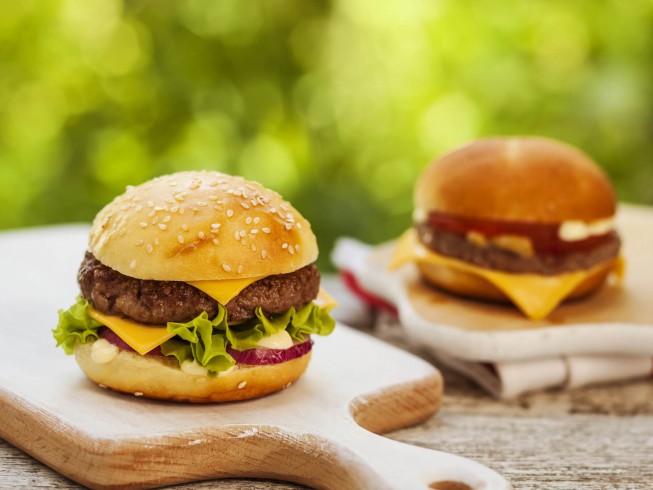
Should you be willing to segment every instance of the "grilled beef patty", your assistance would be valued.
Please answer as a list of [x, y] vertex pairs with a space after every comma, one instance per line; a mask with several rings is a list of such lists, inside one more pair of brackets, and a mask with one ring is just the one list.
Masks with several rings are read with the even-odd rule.
[[[203, 292], [185, 282], [173, 281], [140, 280], [126, 276], [104, 265], [89, 252], [87, 252], [78, 272], [78, 281], [83, 296], [98, 310], [106, 314], [117, 316], [148, 324], [165, 324], [170, 321], [177, 322], [187, 322], [206, 311], [210, 319], [218, 313], [218, 302]], [[225, 305], [227, 309], [229, 323], [240, 323], [253, 318], [255, 309], [260, 306], [264, 312], [271, 315], [280, 314], [292, 307], [297, 309], [303, 307], [317, 297], [320, 280], [319, 272], [314, 264], [310, 264], [294, 272], [266, 277], [251, 284]]]
[[560, 255], [545, 255], [523, 256], [495, 245], [479, 246], [467, 240], [465, 236], [440, 230], [436, 231], [426, 224], [416, 226], [420, 241], [427, 247], [440, 254], [461, 260], [484, 268], [513, 273], [529, 273], [545, 275], [553, 275], [580, 270], [586, 270], [602, 262], [617, 257], [620, 247], [620, 240], [617, 234], [613, 233], [609, 241], [588, 251], [571, 253]]

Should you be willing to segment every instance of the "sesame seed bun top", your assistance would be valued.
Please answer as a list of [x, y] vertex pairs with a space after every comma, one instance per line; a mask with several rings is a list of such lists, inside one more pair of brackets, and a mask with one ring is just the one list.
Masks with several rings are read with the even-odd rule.
[[418, 180], [415, 193], [416, 215], [435, 211], [472, 218], [551, 223], [558, 223], [569, 220], [591, 222], [611, 217], [616, 213], [616, 199], [612, 185], [604, 173], [594, 162], [578, 149], [554, 140], [538, 137], [497, 137], [478, 140], [446, 154], [429, 165]]
[[178, 281], [218, 280], [256, 277], [292, 272], [316, 260], [318, 253], [316, 239], [307, 220], [278, 194], [255, 182], [213, 171], [189, 171], [159, 177], [135, 187], [129, 186], [124, 194], [117, 197], [100, 211], [94, 220], [89, 239], [89, 250], [104, 264], [127, 276], [142, 279]]

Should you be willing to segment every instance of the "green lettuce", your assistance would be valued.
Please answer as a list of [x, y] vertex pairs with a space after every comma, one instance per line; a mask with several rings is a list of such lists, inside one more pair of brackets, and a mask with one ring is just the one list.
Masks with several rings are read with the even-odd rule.
[[98, 339], [98, 335], [97, 330], [103, 325], [88, 315], [88, 309], [90, 305], [83, 297], [78, 296], [75, 304], [71, 306], [68, 310], [58, 310], [59, 320], [57, 327], [52, 332], [54, 337], [57, 342], [56, 346], [62, 346], [66, 354], [72, 354], [76, 343], [84, 344]]
[[[227, 353], [227, 346], [240, 351], [255, 348], [263, 337], [273, 335], [283, 330], [287, 331], [293, 340], [302, 342], [307, 335], [315, 334], [324, 336], [330, 334], [336, 325], [329, 313], [330, 308], [321, 308], [313, 302], [297, 310], [291, 308], [281, 315], [267, 317], [259, 306], [255, 311], [255, 317], [242, 324], [229, 325], [227, 319], [227, 309], [219, 303], [218, 313], [211, 321], [205, 311], [191, 321], [184, 323], [168, 322], [167, 330], [176, 336], [160, 345], [161, 351], [165, 356], [175, 357], [180, 365], [185, 361], [195, 361], [213, 374], [226, 370], [235, 364], [235, 360]], [[62, 346], [67, 354], [71, 354], [77, 342], [81, 344], [98, 339], [97, 329], [103, 325], [90, 317], [88, 313], [89, 303], [80, 296], [75, 304], [65, 311], [59, 311], [59, 322], [57, 328], [52, 331], [58, 346]]]

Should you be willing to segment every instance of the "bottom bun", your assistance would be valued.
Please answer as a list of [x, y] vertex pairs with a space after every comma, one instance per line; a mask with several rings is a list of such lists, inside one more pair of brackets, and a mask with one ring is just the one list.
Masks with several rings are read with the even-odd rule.
[[159, 356], [143, 356], [133, 352], [120, 349], [116, 357], [107, 363], [99, 364], [92, 360], [92, 342], [76, 346], [74, 353], [77, 362], [87, 377], [99, 385], [114, 390], [148, 398], [182, 402], [203, 403], [233, 401], [255, 398], [284, 389], [301, 376], [307, 368], [311, 356], [310, 352], [301, 357], [278, 364], [257, 366], [239, 366], [225, 374], [212, 376], [187, 374], [179, 368], [177, 360]]
[[[486, 279], [476, 274], [442, 265], [417, 263], [418, 269], [422, 278], [428, 283], [440, 289], [470, 298], [509, 303], [513, 302], [503, 292]], [[580, 298], [594, 292], [602, 285], [614, 267], [615, 260], [610, 260], [593, 268], [585, 280], [580, 283], [565, 299], [572, 299]]]

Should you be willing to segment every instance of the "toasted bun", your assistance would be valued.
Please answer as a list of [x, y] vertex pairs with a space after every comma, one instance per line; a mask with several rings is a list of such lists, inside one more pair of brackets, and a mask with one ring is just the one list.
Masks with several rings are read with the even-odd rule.
[[597, 165], [582, 152], [568, 145], [549, 139], [537, 137], [525, 137], [503, 138], [498, 137], [479, 140], [446, 154], [427, 167], [417, 182], [415, 196], [416, 213], [435, 211], [473, 218], [551, 223], [558, 223], [569, 220], [591, 222], [611, 217], [615, 214], [616, 203], [615, 194], [609, 180]]
[[89, 241], [89, 250], [104, 264], [123, 274], [134, 278], [170, 281], [218, 280], [257, 277], [292, 272], [316, 260], [318, 253], [316, 239], [307, 220], [278, 194], [255, 182], [213, 171], [189, 171], [159, 177], [135, 187], [130, 187], [99, 212], [93, 223]]
[[162, 357], [144, 356], [125, 350], [120, 350], [114, 359], [104, 364], [98, 364], [91, 359], [92, 343], [77, 345], [74, 352], [76, 360], [83, 372], [94, 382], [102, 386], [118, 391], [148, 398], [185, 402], [201, 403], [243, 400], [255, 398], [284, 389], [301, 376], [307, 367], [311, 356], [310, 352], [301, 357], [279, 364], [245, 367], [239, 367], [227, 374], [215, 377], [187, 374], [180, 369], [176, 360]]
[[[512, 302], [502, 291], [481, 276], [443, 265], [417, 263], [420, 275], [426, 282], [436, 287], [462, 296], [471, 298], [509, 303]], [[578, 285], [564, 300], [583, 297], [597, 290], [604, 282], [613, 268], [614, 260], [610, 260], [595, 267], [585, 280]]]

